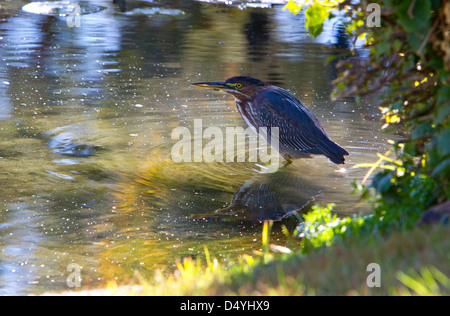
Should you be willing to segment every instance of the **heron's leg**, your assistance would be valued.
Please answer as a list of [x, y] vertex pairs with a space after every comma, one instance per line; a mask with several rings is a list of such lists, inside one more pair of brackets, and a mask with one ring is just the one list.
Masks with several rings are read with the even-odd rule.
[[284, 168], [290, 165], [291, 163], [292, 165], [292, 160], [288, 158], [285, 158], [285, 162], [283, 166], [282, 167]]

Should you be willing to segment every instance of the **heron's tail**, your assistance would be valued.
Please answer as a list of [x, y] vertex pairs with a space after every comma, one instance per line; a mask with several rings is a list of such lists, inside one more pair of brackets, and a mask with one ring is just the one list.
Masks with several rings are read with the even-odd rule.
[[333, 163], [338, 164], [345, 164], [345, 160], [344, 156], [349, 154], [346, 150], [331, 140], [329, 139], [322, 139], [318, 145], [324, 155], [332, 161]]

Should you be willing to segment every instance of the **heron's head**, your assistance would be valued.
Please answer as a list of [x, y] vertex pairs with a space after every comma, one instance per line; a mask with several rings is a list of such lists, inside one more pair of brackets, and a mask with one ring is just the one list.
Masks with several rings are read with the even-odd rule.
[[236, 76], [231, 78], [230, 78], [224, 82], [205, 82], [193, 83], [192, 85], [197, 87], [213, 89], [218, 91], [222, 91], [233, 94], [237, 98], [239, 99], [244, 96], [250, 97], [252, 95], [260, 88], [269, 85], [262, 81], [257, 79], [246, 76]]

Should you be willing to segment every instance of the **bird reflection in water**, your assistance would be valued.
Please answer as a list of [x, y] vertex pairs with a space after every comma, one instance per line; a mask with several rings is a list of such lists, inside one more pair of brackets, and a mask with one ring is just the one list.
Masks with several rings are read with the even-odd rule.
[[[308, 207], [321, 192], [322, 188], [314, 179], [309, 180], [307, 176], [302, 176], [295, 172], [295, 168], [281, 168], [275, 173], [257, 173], [253, 163], [178, 163], [160, 158], [165, 155], [158, 153], [148, 163], [137, 178], [123, 183], [120, 190], [114, 194], [119, 201], [124, 201], [116, 207], [127, 213], [135, 213], [153, 219], [159, 219], [154, 224], [160, 226], [164, 226], [166, 230], [180, 234], [180, 229], [191, 230], [194, 223], [205, 222], [226, 223], [230, 224], [255, 223], [268, 220], [280, 221], [297, 212], [307, 211]], [[295, 162], [295, 166], [299, 166], [302, 162]]]
[[227, 207], [216, 210], [215, 215], [224, 222], [224, 220], [240, 222], [254, 222], [267, 220], [280, 221], [287, 218], [295, 216], [296, 213], [301, 213], [308, 210], [310, 206], [317, 196], [321, 194], [321, 189], [314, 185], [283, 168], [276, 173], [260, 175], [254, 177], [246, 181], [234, 194], [231, 202]]

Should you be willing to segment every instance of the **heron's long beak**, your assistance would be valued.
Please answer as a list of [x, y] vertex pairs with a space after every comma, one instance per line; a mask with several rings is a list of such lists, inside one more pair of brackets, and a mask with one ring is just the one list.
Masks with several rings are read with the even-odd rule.
[[231, 87], [229, 86], [224, 82], [201, 82], [197, 83], [190, 84], [197, 87], [213, 89], [219, 91], [225, 91], [230, 90]]

